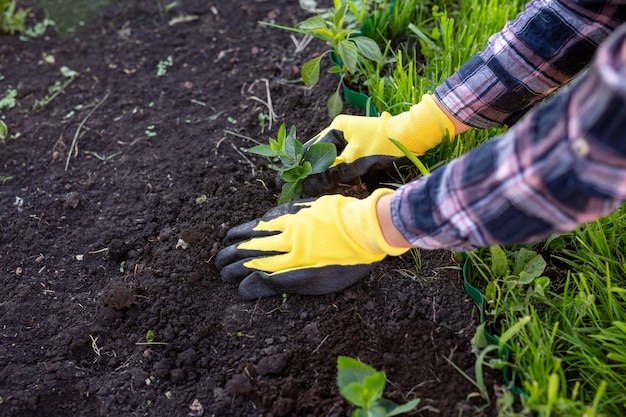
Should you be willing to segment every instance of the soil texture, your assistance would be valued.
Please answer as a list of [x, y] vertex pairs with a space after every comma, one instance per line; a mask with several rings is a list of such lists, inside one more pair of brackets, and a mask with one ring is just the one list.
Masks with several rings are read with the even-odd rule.
[[[459, 267], [448, 252], [421, 252], [421, 270], [410, 254], [383, 261], [366, 279], [339, 293], [313, 297], [290, 295], [243, 302], [235, 285], [223, 283], [212, 261], [230, 227], [257, 218], [276, 204], [278, 193], [266, 160], [240, 151], [275, 135], [280, 123], [297, 126], [299, 138], [308, 138], [330, 124], [325, 103], [338, 84], [334, 75], [323, 73], [318, 86], [305, 89], [298, 80], [301, 65], [327, 48], [316, 40], [298, 53], [288, 32], [259, 25], [260, 20], [289, 26], [311, 15], [294, 0], [178, 1], [175, 9], [159, 11], [160, 0], [133, 0], [111, 4], [76, 33], [60, 37], [52, 28], [41, 38], [24, 41], [17, 36], [0, 36], [0, 96], [17, 89], [17, 105], [2, 112], [10, 136], [0, 148], [0, 416], [71, 416], [348, 416], [353, 408], [342, 399], [335, 384], [337, 355], [348, 355], [387, 373], [386, 397], [401, 403], [421, 397], [415, 416], [454, 416], [493, 415], [492, 408], [468, 395], [477, 390], [451, 363], [473, 378], [474, 355], [470, 343], [476, 324], [475, 308], [463, 290]], [[502, 382], [495, 372], [486, 376], [490, 392]], [[63, 66], [79, 73], [68, 85]], [[44, 13], [32, 3], [34, 15], [41, 19]], [[344, 108], [344, 113], [363, 114], [360, 109]], [[270, 125], [268, 103], [275, 113]]]

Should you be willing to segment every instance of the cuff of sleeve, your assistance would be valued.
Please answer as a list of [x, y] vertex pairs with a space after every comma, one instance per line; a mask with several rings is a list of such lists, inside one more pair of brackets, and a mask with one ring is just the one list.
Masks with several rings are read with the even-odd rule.
[[365, 250], [375, 254], [384, 254], [392, 256], [398, 256], [408, 251], [410, 248], [402, 248], [390, 246], [385, 239], [379, 224], [376, 207], [378, 201], [382, 196], [394, 193], [392, 189], [381, 188], [376, 190], [367, 198], [346, 204], [341, 214], [343, 224], [347, 233], [351, 239]]
[[388, 123], [389, 127], [388, 133], [390, 137], [397, 140], [417, 155], [421, 155], [430, 149], [440, 144], [445, 137], [453, 137], [455, 134], [455, 129], [453, 124], [435, 102], [431, 95], [424, 95], [419, 103], [412, 106], [410, 110], [393, 117]]

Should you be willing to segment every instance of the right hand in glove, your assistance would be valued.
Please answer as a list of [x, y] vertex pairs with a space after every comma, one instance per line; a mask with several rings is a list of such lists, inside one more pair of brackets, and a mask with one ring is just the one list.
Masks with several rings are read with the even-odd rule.
[[215, 263], [224, 281], [239, 284], [239, 293], [245, 300], [285, 293], [312, 295], [326, 294], [344, 289], [366, 276], [376, 264], [388, 255], [398, 256], [409, 249], [390, 246], [385, 239], [377, 215], [377, 202], [381, 197], [393, 193], [388, 189], [379, 189], [363, 200], [336, 194], [324, 196], [316, 199], [290, 201], [272, 209], [261, 218], [232, 228], [227, 232], [227, 240], [236, 242], [218, 252]]
[[455, 135], [455, 126], [430, 95], [424, 95], [420, 103], [414, 105], [406, 112], [393, 116], [385, 112], [379, 117], [338, 115], [330, 125], [304, 145], [305, 149], [312, 144], [326, 142], [335, 144], [338, 156], [332, 166], [324, 172], [306, 177], [303, 186], [304, 195], [318, 196], [334, 189], [340, 184], [351, 182], [368, 172], [386, 169], [405, 155], [388, 138], [393, 138], [405, 146], [416, 155], [421, 155], [441, 142], [448, 134], [450, 138]]

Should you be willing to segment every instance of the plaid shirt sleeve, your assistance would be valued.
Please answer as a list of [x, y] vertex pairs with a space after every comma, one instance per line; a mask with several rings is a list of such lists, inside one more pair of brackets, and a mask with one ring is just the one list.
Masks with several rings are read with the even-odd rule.
[[484, 51], [474, 56], [455, 73], [435, 89], [434, 93], [441, 103], [462, 122], [476, 128], [498, 127], [505, 125], [511, 126], [534, 105], [571, 79], [589, 64], [598, 45], [617, 27], [626, 20], [626, 1], [558, 0], [532, 0], [513, 21], [507, 23], [502, 31], [491, 36]]
[[607, 39], [599, 49], [589, 70], [573, 81], [571, 86], [561, 90], [530, 111], [522, 121], [505, 133], [484, 143], [425, 177], [405, 185], [395, 192], [392, 199], [392, 217], [395, 225], [408, 241], [416, 246], [429, 249], [442, 248], [465, 250], [496, 244], [528, 243], [541, 240], [552, 234], [570, 231], [579, 225], [610, 213], [626, 201], [626, 23]]

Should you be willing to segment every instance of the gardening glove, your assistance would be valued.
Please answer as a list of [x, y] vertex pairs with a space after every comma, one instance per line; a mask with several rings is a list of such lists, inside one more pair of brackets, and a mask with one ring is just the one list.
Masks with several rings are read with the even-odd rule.
[[363, 200], [339, 195], [326, 195], [317, 199], [297, 200], [285, 203], [272, 209], [259, 219], [229, 229], [226, 238], [237, 242], [221, 250], [217, 255], [215, 263], [221, 274], [223, 280], [230, 283], [239, 282], [239, 293], [245, 300], [285, 293], [316, 295], [334, 292], [350, 286], [367, 275], [374, 265], [388, 255], [398, 256], [409, 249], [391, 247], [384, 238], [377, 219], [376, 204], [380, 196], [394, 192], [388, 189], [379, 189]]
[[338, 115], [329, 126], [304, 145], [305, 150], [314, 143], [329, 142], [336, 146], [338, 156], [329, 169], [321, 173], [312, 175], [305, 179], [303, 185], [303, 193], [308, 196], [317, 196], [333, 190], [340, 184], [349, 183], [370, 171], [376, 171], [388, 168], [395, 162], [406, 155], [388, 139], [393, 138], [405, 146], [416, 155], [421, 155], [441, 142], [446, 135], [454, 136], [455, 132], [453, 124], [429, 95], [424, 95], [419, 103], [414, 105], [406, 112], [393, 116], [385, 112], [379, 117]]

